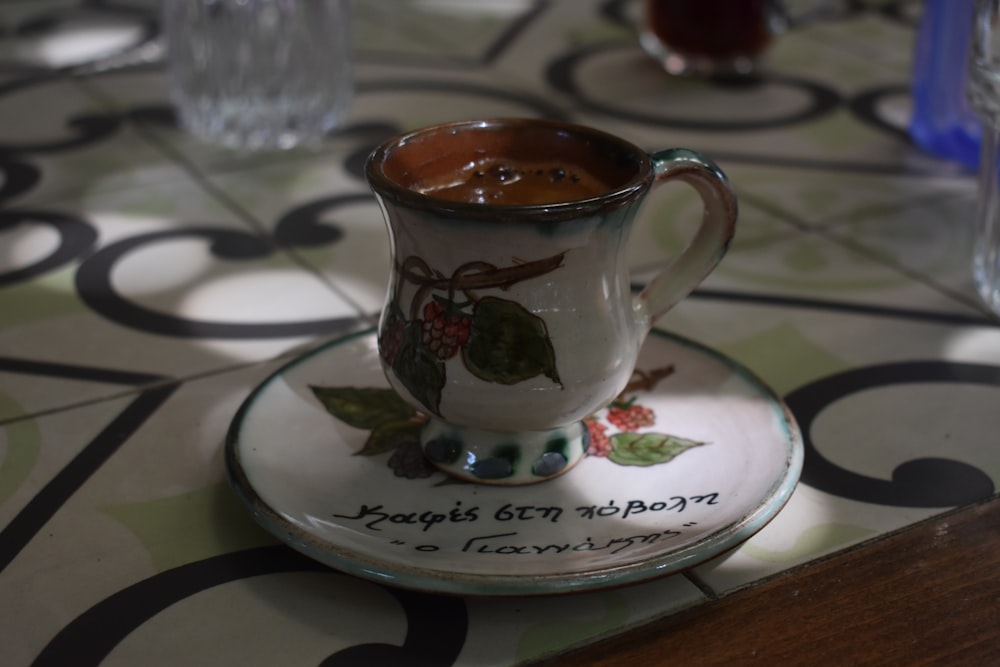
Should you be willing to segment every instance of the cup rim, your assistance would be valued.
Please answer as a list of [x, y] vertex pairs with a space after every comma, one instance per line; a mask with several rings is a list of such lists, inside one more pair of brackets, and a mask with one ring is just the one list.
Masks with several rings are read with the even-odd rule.
[[[378, 194], [406, 207], [431, 211], [444, 216], [503, 221], [513, 219], [561, 220], [589, 214], [621, 204], [648, 190], [655, 176], [652, 158], [647, 151], [620, 137], [592, 127], [559, 120], [526, 117], [522, 118], [496, 118], [461, 120], [429, 125], [390, 138], [373, 150], [366, 160], [364, 173], [369, 186]], [[546, 128], [613, 144], [636, 158], [636, 173], [625, 182], [597, 196], [563, 202], [540, 204], [503, 204], [464, 202], [441, 198], [406, 187], [386, 175], [384, 165], [394, 149], [424, 136], [444, 132], [453, 132], [463, 128], [484, 129], [520, 126]]]

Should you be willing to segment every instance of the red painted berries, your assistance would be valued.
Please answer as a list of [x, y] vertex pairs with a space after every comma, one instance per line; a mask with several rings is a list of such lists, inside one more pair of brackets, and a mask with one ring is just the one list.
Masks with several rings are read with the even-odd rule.
[[390, 366], [394, 364], [405, 333], [405, 323], [402, 319], [396, 318], [391, 318], [383, 327], [379, 340], [379, 349], [380, 355]]
[[588, 450], [588, 455], [607, 457], [613, 448], [612, 436], [608, 434], [608, 423], [615, 428], [617, 433], [638, 432], [641, 428], [655, 425], [655, 414], [650, 408], [636, 404], [634, 398], [626, 402], [619, 400], [612, 403], [607, 410], [605, 417], [607, 424], [595, 415], [585, 419], [584, 423], [588, 430], [590, 438]]
[[590, 442], [588, 450], [588, 455], [595, 456], [607, 456], [611, 449], [611, 443], [610, 439], [606, 433], [607, 429], [607, 425], [600, 421], [595, 417], [589, 417], [583, 421], [589, 432], [590, 438]]
[[608, 412], [606, 419], [622, 431], [634, 432], [643, 427], [652, 426], [655, 422], [655, 417], [653, 411], [647, 407], [635, 404], [631, 402], [625, 404], [613, 403]]
[[444, 360], [453, 357], [468, 340], [471, 332], [472, 319], [467, 315], [460, 313], [447, 314], [443, 305], [436, 301], [430, 301], [423, 307], [422, 338], [422, 344], [439, 359]]

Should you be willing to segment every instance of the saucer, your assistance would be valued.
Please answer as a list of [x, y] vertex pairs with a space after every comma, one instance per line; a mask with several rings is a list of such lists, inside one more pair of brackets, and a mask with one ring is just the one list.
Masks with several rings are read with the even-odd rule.
[[480, 485], [452, 479], [427, 464], [409, 436], [415, 418], [389, 388], [381, 370], [373, 329], [335, 340], [289, 363], [263, 382], [240, 407], [227, 434], [226, 461], [230, 482], [259, 524], [291, 547], [333, 568], [385, 584], [429, 592], [469, 595], [534, 595], [574, 592], [635, 583], [686, 569], [738, 546], [762, 528], [783, 507], [796, 485], [804, 459], [801, 434], [786, 406], [749, 371], [715, 351], [679, 336], [653, 331], [643, 345], [633, 382], [613, 404], [586, 422], [591, 434], [590, 454], [565, 475], [538, 484], [514, 487]]

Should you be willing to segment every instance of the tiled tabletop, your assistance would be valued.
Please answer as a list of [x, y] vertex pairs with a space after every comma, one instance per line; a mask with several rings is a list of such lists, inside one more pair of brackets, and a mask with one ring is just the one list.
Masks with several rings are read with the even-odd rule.
[[[439, 0], [357, 3], [357, 98], [350, 121], [319, 152], [243, 155], [201, 145], [175, 127], [167, 97], [153, 1], [8, 0], [0, 4], [0, 578], [0, 665], [356, 664], [503, 665], [531, 661], [708, 601], [939, 513], [995, 495], [1000, 475], [1000, 321], [980, 304], [971, 285], [969, 232], [975, 204], [975, 176], [913, 147], [906, 137], [909, 71], [918, 2], [853, 3], [845, 14], [793, 29], [775, 44], [760, 83], [740, 86], [669, 78], [639, 50], [630, 22], [635, 4], [621, 0], [493, 0], [479, 3]], [[653, 149], [683, 144], [712, 156], [729, 175], [741, 200], [740, 229], [728, 257], [701, 287], [658, 325], [711, 347], [745, 365], [784, 398], [804, 430], [806, 455], [801, 482], [778, 517], [733, 554], [679, 574], [623, 588], [558, 597], [462, 598], [396, 589], [329, 570], [282, 545], [257, 525], [226, 483], [222, 449], [229, 423], [247, 394], [287, 361], [334, 338], [371, 326], [382, 304], [389, 262], [384, 223], [359, 169], [370, 148], [397, 132], [455, 118], [544, 115], [594, 125]], [[639, 282], [683, 243], [683, 231], [660, 222], [664, 211], [683, 223], [698, 207], [680, 188], [651, 200], [634, 235], [629, 261]]]

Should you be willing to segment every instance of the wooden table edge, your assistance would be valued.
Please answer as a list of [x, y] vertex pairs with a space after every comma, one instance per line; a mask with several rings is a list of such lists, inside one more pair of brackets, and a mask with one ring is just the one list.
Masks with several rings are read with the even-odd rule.
[[981, 667], [1000, 664], [1000, 494], [975, 504], [954, 509], [740, 589], [614, 636], [531, 664], [548, 666], [571, 665], [631, 666], [638, 665], [808, 665], [812, 667], [858, 665], [937, 665]]

